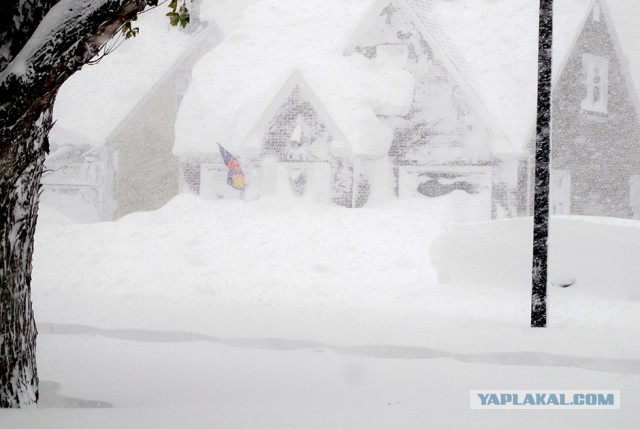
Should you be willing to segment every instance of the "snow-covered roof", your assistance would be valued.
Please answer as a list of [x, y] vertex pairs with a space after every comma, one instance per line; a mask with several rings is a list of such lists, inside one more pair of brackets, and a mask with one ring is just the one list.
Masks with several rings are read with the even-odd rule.
[[[454, 46], [443, 37], [436, 41], [431, 32], [439, 32], [439, 27], [434, 23], [429, 14], [423, 14], [424, 20], [417, 14], [415, 9], [405, 0], [377, 0], [370, 9], [368, 14], [364, 17], [349, 41], [345, 49], [345, 54], [353, 54], [359, 44], [367, 43], [366, 38], [371, 28], [376, 25], [376, 21], [381, 15], [381, 11], [390, 4], [405, 14], [407, 20], [411, 22], [429, 45], [433, 54], [444, 67], [455, 84], [459, 87], [474, 110], [482, 119], [484, 123], [492, 133], [491, 148], [493, 153], [511, 153], [516, 151], [506, 136], [498, 126], [495, 120], [480, 101], [466, 82], [459, 70], [464, 70], [465, 63], [459, 56]], [[450, 59], [452, 55], [459, 60], [456, 66]], [[414, 6], [425, 6], [417, 2], [414, 2]], [[447, 48], [446, 52], [443, 47]]]
[[[249, 131], [294, 69], [299, 69], [358, 154], [380, 154], [384, 152], [388, 132], [360, 134], [374, 127], [382, 131], [382, 124], [374, 120], [374, 110], [387, 103], [401, 106], [407, 102], [408, 81], [403, 70], [379, 67], [358, 54], [342, 56], [371, 9], [375, 8], [376, 0], [331, 0], [327, 2], [312, 0], [301, 3], [293, 0], [267, 1], [243, 0], [247, 5], [242, 20], [226, 40], [200, 61], [194, 72], [193, 82], [179, 113], [174, 153], [178, 155], [215, 151], [217, 141], [240, 149]], [[488, 125], [496, 128], [516, 147], [523, 148], [530, 137], [535, 123], [537, 69], [538, 3], [527, 0], [401, 0], [407, 2], [423, 24], [422, 28], [452, 63], [453, 74], [459, 77], [488, 119]], [[554, 73], [557, 77], [591, 7], [593, 0], [555, 0], [554, 5]], [[611, 0], [603, 5], [604, 13], [609, 15], [620, 38], [620, 50], [630, 61], [630, 81], [640, 87], [640, 50], [634, 45], [640, 33], [637, 21], [640, 16], [640, 3], [632, 0]], [[371, 134], [378, 134], [378, 139], [371, 139]]]
[[302, 2], [291, 0], [281, 0], [277, 2], [265, 1], [254, 4], [245, 10], [243, 23], [214, 49], [200, 60], [193, 71], [192, 82], [181, 105], [176, 126], [176, 143], [173, 150], [176, 155], [217, 152], [217, 142], [236, 150], [241, 149], [250, 131], [294, 70], [300, 70], [312, 90], [346, 137], [355, 152], [370, 155], [387, 154], [392, 138], [391, 129], [376, 118], [374, 109], [407, 106], [411, 103], [413, 81], [410, 73], [397, 65], [374, 63], [359, 55], [344, 56], [343, 51], [350, 37], [371, 4], [370, 0], [309, 0]]
[[[206, 36], [212, 27], [202, 28], [191, 34], [170, 26], [165, 7], [160, 7], [141, 14], [136, 24], [141, 30], [135, 39], [126, 41], [94, 66], [88, 65], [73, 75], [60, 89], [54, 107], [54, 116], [56, 123], [50, 134], [50, 138], [53, 143], [68, 144], [89, 144], [93, 146], [101, 146], [139, 103], [179, 60], [197, 40]], [[75, 140], [69, 140], [69, 136], [74, 136]]]
[[242, 22], [244, 10], [251, 5], [261, 0], [197, 0], [201, 2], [200, 9], [200, 20], [210, 22], [216, 22], [224, 36], [229, 34]]
[[[498, 123], [513, 144], [523, 148], [530, 136], [535, 124], [537, 77], [538, 2], [527, 0], [477, 0], [473, 1], [407, 0], [418, 14], [460, 72], [468, 84]], [[553, 75], [557, 78], [591, 8], [593, 0], [554, 0]], [[640, 36], [640, 28], [637, 24], [640, 14], [640, 2], [632, 0], [601, 1], [605, 15], [609, 10], [614, 32], [619, 36], [621, 52], [629, 59], [631, 75], [636, 87], [640, 87], [640, 49], [636, 46]]]

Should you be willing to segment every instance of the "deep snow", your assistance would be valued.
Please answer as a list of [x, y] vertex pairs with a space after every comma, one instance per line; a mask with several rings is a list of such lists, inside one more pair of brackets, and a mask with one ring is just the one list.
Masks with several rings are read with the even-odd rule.
[[[0, 428], [73, 428], [350, 427], [637, 427], [640, 415], [633, 405], [640, 401], [640, 310], [637, 288], [640, 233], [640, 222], [592, 218], [554, 218], [551, 227], [551, 282], [576, 281], [570, 288], [549, 287], [549, 329], [535, 330], [528, 328], [530, 219], [459, 225], [450, 221], [451, 198], [427, 200], [412, 198], [356, 210], [296, 200], [208, 201], [184, 194], [158, 211], [133, 214], [113, 223], [75, 224], [79, 219], [90, 219], [90, 212], [69, 220], [44, 203], [40, 212], [33, 277], [33, 299], [40, 331], [38, 357], [42, 391], [40, 410], [0, 410]], [[469, 410], [469, 389], [621, 389], [621, 411], [478, 412]], [[226, 0], [203, 4], [203, 19], [219, 18], [223, 32], [244, 41], [260, 16], [281, 16], [295, 36], [300, 31], [272, 0], [242, 13]], [[91, 96], [77, 100], [70, 88], [66, 98], [76, 120], [92, 129], [83, 131], [98, 145], [141, 95], [127, 92], [122, 109], [107, 101], [96, 108], [110, 111], [84, 118]], [[220, 91], [234, 96], [216, 103], [223, 110], [242, 98], [277, 89], [279, 82], [261, 82], [266, 72], [284, 80], [288, 66], [277, 65], [264, 69], [249, 67], [250, 83], [239, 92], [223, 82]], [[337, 38], [316, 41], [325, 54], [342, 58], [335, 71], [356, 70], [360, 65], [341, 56], [353, 20], [326, 30]], [[189, 42], [187, 34], [179, 34], [166, 54], [177, 55]], [[459, 50], [474, 44], [479, 34], [459, 31]], [[500, 14], [500, 2], [486, 0], [495, 18], [485, 20], [487, 34]], [[235, 77], [203, 66], [195, 74]], [[349, 6], [354, 16], [365, 10], [368, 2], [358, 1]], [[169, 33], [164, 25], [154, 40], [148, 32], [152, 47]], [[350, 86], [354, 106], [363, 91]], [[144, 44], [144, 32], [137, 45], [123, 46], [121, 53]], [[266, 40], [257, 40], [251, 48], [261, 52]], [[156, 78], [166, 71], [167, 63], [153, 71]], [[89, 73], [108, 72], [106, 62]], [[488, 94], [498, 101], [506, 97], [498, 91]], [[101, 90], [116, 93], [99, 78]], [[385, 77], [370, 70], [372, 82]], [[402, 76], [389, 67], [388, 71], [401, 83]], [[220, 3], [224, 13], [218, 16], [213, 5]], [[224, 45], [211, 58], [224, 57]], [[124, 84], [137, 83], [132, 72]], [[312, 6], [297, 11], [314, 15]], [[248, 109], [246, 118], [261, 113]], [[460, 8], [465, 2], [446, 2]], [[253, 0], [235, 2], [245, 7]], [[395, 96], [385, 91], [381, 100]], [[256, 60], [243, 58], [249, 66]]]
[[[619, 259], [638, 260], [640, 222], [599, 219], [554, 218], [551, 253], [573, 263], [563, 264], [578, 281], [571, 288], [550, 288], [550, 327], [542, 330], [528, 328], [529, 294], [527, 252], [530, 219], [462, 225], [447, 221], [447, 199], [407, 199], [368, 209], [353, 210], [301, 200], [209, 201], [188, 195], [177, 197], [159, 211], [133, 214], [113, 223], [69, 224], [49, 208], [41, 212], [34, 263], [33, 298], [40, 329], [39, 362], [44, 392], [40, 410], [0, 412], [2, 427], [20, 428], [141, 427], [455, 427], [527, 427], [544, 422], [574, 427], [633, 427], [640, 417], [630, 405], [640, 399], [638, 329], [639, 304], [631, 282], [598, 284], [589, 276], [597, 270], [607, 279], [623, 280]], [[621, 389], [622, 410], [602, 412], [535, 412], [535, 421], [529, 412], [470, 412], [467, 391], [480, 388], [541, 389]], [[606, 246], [596, 262], [588, 259], [591, 246]], [[566, 259], [564, 247], [573, 248], [574, 241], [579, 249], [574, 259]], [[627, 265], [627, 279], [638, 269]]]

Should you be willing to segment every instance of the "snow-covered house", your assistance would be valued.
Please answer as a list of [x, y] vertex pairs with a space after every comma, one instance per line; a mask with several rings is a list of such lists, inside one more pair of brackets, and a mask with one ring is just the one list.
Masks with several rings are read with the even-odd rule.
[[262, 193], [277, 192], [292, 192], [299, 195], [308, 195], [319, 201], [332, 201], [340, 205], [351, 206], [353, 196], [353, 169], [351, 163], [352, 151], [346, 138], [326, 110], [300, 72], [294, 71], [267, 108], [248, 135], [248, 143], [253, 144], [254, 156], [252, 163], [262, 162], [259, 181]]
[[[212, 197], [231, 196], [235, 191], [226, 185], [224, 166], [217, 152], [216, 142], [222, 144], [237, 155], [245, 165], [252, 197], [284, 189], [282, 183], [290, 183], [288, 191], [300, 192], [300, 183], [311, 180], [331, 190], [331, 199], [343, 205], [357, 207], [386, 195], [437, 197], [453, 193], [469, 219], [489, 219], [493, 216], [515, 214], [517, 163], [503, 161], [514, 159], [514, 149], [411, 8], [404, 0], [383, 0], [372, 4], [363, 2], [315, 13], [312, 27], [322, 34], [295, 22], [295, 14], [286, 20], [287, 36], [261, 33], [257, 40], [251, 24], [247, 24], [244, 34], [224, 42], [198, 64], [194, 73], [198, 84], [180, 114], [177, 130], [176, 154], [182, 157], [185, 189]], [[257, 6], [254, 11], [255, 25], [268, 19], [282, 20], [285, 15]], [[284, 75], [290, 78], [283, 86], [280, 82]], [[204, 124], [203, 111], [208, 113], [208, 123]], [[292, 6], [283, 1], [282, 9]], [[301, 71], [291, 74], [293, 67]]]
[[[135, 40], [125, 42], [103, 58], [97, 66], [87, 66], [73, 76], [60, 90], [54, 108], [56, 123], [50, 134], [51, 151], [46, 162], [47, 171], [43, 178], [44, 190], [41, 201], [76, 221], [92, 221], [116, 219], [132, 212], [159, 208], [178, 193], [179, 165], [171, 150], [174, 142], [174, 126], [178, 108], [190, 79], [190, 70], [197, 59], [219, 41], [220, 36], [215, 25], [195, 25], [188, 31], [170, 27], [164, 10], [158, 9], [141, 15], [138, 25], [142, 28]], [[148, 52], [156, 53], [151, 59]]]
[[[352, 152], [345, 137], [299, 71], [294, 71], [281, 88], [248, 134], [243, 149], [245, 167], [251, 167], [248, 171], [253, 172], [251, 179], [259, 184], [259, 194], [284, 193], [310, 197], [316, 200], [348, 206], [352, 205], [353, 169], [351, 164]], [[208, 197], [222, 196], [231, 192], [226, 183], [227, 170], [216, 154], [185, 159], [186, 169], [197, 172], [192, 175], [185, 175], [186, 184], [193, 189], [199, 189], [200, 195]]]
[[410, 71], [413, 79], [413, 92], [411, 101], [400, 109], [376, 108], [377, 116], [393, 130], [393, 139], [388, 154], [392, 161], [396, 195], [402, 197], [417, 195], [434, 198], [454, 193], [459, 211], [467, 213], [465, 219], [489, 219], [498, 215], [502, 216], [515, 214], [516, 172], [512, 161], [516, 151], [469, 87], [440, 45], [406, 0], [378, 0], [360, 24], [344, 52], [349, 55], [357, 52], [376, 63], [393, 63]]
[[[640, 4], [631, 1], [577, 0], [556, 0], [554, 6], [552, 125], [552, 178], [551, 207], [553, 213], [625, 217], [638, 216], [640, 201], [637, 175], [640, 170], [637, 104], [637, 88], [640, 83], [640, 51], [636, 45], [640, 33], [637, 24]], [[423, 0], [408, 0], [448, 54], [471, 88], [514, 145], [523, 149], [523, 159], [519, 171], [519, 215], [531, 214], [532, 163], [532, 149], [535, 130], [535, 106], [537, 59], [537, 2], [516, 1], [442, 2]]]
[[[558, 0], [554, 3], [552, 148], [551, 205], [552, 213], [624, 217], [640, 217], [639, 146], [640, 142], [636, 87], [640, 82], [640, 51], [637, 47], [637, 18], [640, 8], [637, 3], [625, 1], [585, 0]], [[538, 5], [534, 2], [519, 1], [477, 2], [440, 2], [428, 0], [408, 0], [471, 88], [515, 147], [523, 148], [519, 170], [518, 213], [531, 214], [531, 204], [537, 60], [537, 21]]]
[[[552, 213], [640, 218], [640, 122], [638, 116], [638, 96], [629, 69], [628, 61], [617, 34], [608, 5], [604, 0], [594, 0], [584, 14], [580, 26], [565, 57], [557, 58], [561, 63], [561, 67], [555, 78], [552, 100], [552, 194], [551, 207]], [[630, 50], [638, 50], [637, 45], [630, 45]]]
[[[316, 132], [303, 115], [282, 115], [282, 104], [297, 91], [322, 119], [331, 142], [322, 149], [332, 151], [337, 143], [341, 151], [331, 173], [316, 173], [316, 184], [331, 176], [332, 188], [348, 189], [339, 200], [345, 205], [356, 207], [390, 197], [449, 198], [463, 215], [460, 220], [477, 220], [528, 213], [531, 176], [530, 148], [535, 124], [537, 61], [537, 3], [525, 0], [462, 2], [445, 2], [432, 0], [310, 1], [302, 4], [285, 0], [276, 3], [258, 2], [244, 10], [244, 24], [195, 65], [194, 82], [179, 113], [174, 152], [182, 160], [183, 189], [212, 197], [237, 197], [241, 194], [226, 185], [226, 173], [215, 143], [220, 143], [236, 155], [245, 169], [249, 187], [244, 197], [251, 198], [278, 191], [299, 192], [301, 183], [310, 178], [309, 165], [292, 167], [292, 160], [305, 151], [303, 141]], [[634, 108], [635, 90], [624, 66], [633, 32], [631, 21], [625, 23], [624, 6], [616, 4], [616, 20], [608, 18], [608, 7], [600, 0], [558, 0], [554, 6], [554, 140], [552, 201], [556, 213], [574, 213], [630, 217], [638, 187], [636, 153], [637, 118]], [[609, 96], [608, 114], [579, 106], [599, 91], [595, 97]], [[607, 71], [607, 93], [593, 85], [603, 71]], [[616, 38], [613, 25], [624, 27], [626, 46]], [[589, 158], [585, 138], [600, 158]], [[602, 190], [593, 192], [594, 176], [603, 177], [595, 181]], [[597, 44], [599, 50], [587, 52], [585, 46]], [[613, 198], [627, 205], [621, 210]]]
[[[348, 206], [363, 204], [366, 184], [354, 181], [357, 160], [368, 158], [372, 152], [379, 157], [387, 155], [393, 136], [392, 130], [377, 118], [373, 106], [403, 106], [411, 101], [412, 76], [400, 66], [375, 64], [360, 55], [348, 57], [342, 54], [358, 18], [363, 16], [367, 4], [336, 2], [342, 13], [337, 16], [329, 7], [320, 9], [316, 3], [292, 4], [283, 1], [276, 5], [260, 2], [245, 11], [245, 25], [200, 60], [194, 69], [194, 83], [179, 114], [174, 152], [183, 162], [183, 190], [211, 197], [237, 197], [241, 193], [226, 185], [226, 172], [216, 144], [220, 144], [239, 158], [249, 185], [244, 194], [247, 199], [273, 193], [299, 194]], [[382, 177], [380, 188], [384, 194], [391, 185]], [[274, 25], [266, 30], [263, 25]]]

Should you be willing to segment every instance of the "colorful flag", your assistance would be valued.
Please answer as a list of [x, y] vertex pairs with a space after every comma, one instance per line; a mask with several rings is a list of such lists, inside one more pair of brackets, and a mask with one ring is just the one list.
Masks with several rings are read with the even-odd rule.
[[218, 146], [222, 157], [226, 167], [227, 167], [227, 183], [235, 189], [241, 190], [245, 190], [245, 178], [242, 170], [239, 163], [235, 157], [225, 149], [218, 143]]

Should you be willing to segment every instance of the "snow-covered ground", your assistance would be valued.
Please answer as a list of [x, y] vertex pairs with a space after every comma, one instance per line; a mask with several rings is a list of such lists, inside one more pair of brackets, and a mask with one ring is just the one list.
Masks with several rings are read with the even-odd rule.
[[[456, 195], [438, 199], [407, 198], [356, 210], [293, 199], [210, 201], [183, 194], [158, 211], [132, 214], [116, 222], [79, 224], [98, 217], [76, 198], [43, 199], [38, 226], [33, 277], [33, 298], [39, 329], [38, 352], [41, 398], [38, 409], [0, 411], [0, 429], [173, 428], [448, 428], [594, 427], [637, 428], [640, 424], [640, 343], [640, 222], [596, 218], [554, 217], [551, 227], [551, 283], [570, 286], [549, 288], [549, 328], [529, 329], [531, 219], [457, 225], [450, 221]], [[248, 102], [243, 118], [259, 115], [257, 98], [265, 104], [292, 67], [302, 70], [332, 112], [355, 111], [369, 83], [393, 75], [399, 86], [406, 76], [388, 67], [386, 76], [343, 54], [348, 37], [371, 2], [317, 1], [301, 6], [292, 1], [220, 0], [203, 4], [202, 19], [215, 20], [228, 38], [195, 69], [194, 78], [210, 76], [216, 91], [191, 91], [196, 113], [213, 107], [230, 133], [243, 130], [227, 117]], [[58, 96], [59, 128], [76, 120], [93, 145], [99, 145], [144, 91], [130, 61], [117, 61], [118, 52], [95, 69], [93, 78], [74, 75], [75, 82], [97, 85], [102, 92], [74, 91], [72, 80]], [[612, 389], [621, 391], [620, 411], [470, 411], [470, 389]], [[446, 30], [471, 64], [492, 66], [475, 76], [491, 81], [492, 71], [506, 72], [488, 55], [509, 41], [523, 46], [522, 28], [511, 22], [516, 37], [478, 46], [479, 35], [500, 37], [495, 24], [503, 22], [505, 2], [486, 1], [482, 32], [472, 30], [459, 11], [470, 10], [466, 2], [434, 2], [435, 19], [460, 17]], [[155, 83], [188, 44], [190, 36], [168, 29], [163, 11], [158, 11], [159, 28], [142, 32], [137, 43], [120, 47], [120, 54], [165, 44], [161, 63], [148, 65], [146, 57], [134, 55], [139, 69], [157, 76], [142, 83]], [[522, 133], [527, 111], [509, 112], [505, 90], [520, 94], [521, 80], [534, 74], [506, 73], [515, 82], [477, 93], [512, 114], [496, 115]], [[623, 41], [636, 41], [637, 13], [624, 13], [635, 2], [610, 1]], [[180, 140], [210, 144], [211, 137], [193, 138], [213, 120], [209, 116], [199, 121], [178, 123]], [[402, 93], [374, 85], [376, 98], [365, 106], [395, 101]], [[104, 76], [115, 76], [131, 90], [114, 90]], [[629, 50], [633, 76], [638, 77], [637, 52]], [[523, 0], [510, 8], [536, 12], [535, 7]], [[107, 98], [94, 96], [106, 92], [126, 103], [119, 107]], [[71, 219], [55, 210], [74, 206]], [[211, 96], [211, 103], [197, 104], [198, 98]], [[324, 75], [340, 76], [331, 86]], [[101, 111], [90, 116], [89, 103]], [[69, 115], [63, 115], [66, 92]], [[523, 100], [512, 98], [520, 109]], [[272, 16], [274, 25], [262, 22]]]
[[[635, 283], [640, 276], [640, 222], [579, 218], [553, 218], [551, 282], [576, 281], [569, 288], [550, 287], [550, 328], [528, 328], [530, 218], [459, 226], [446, 221], [449, 201], [412, 198], [356, 210], [299, 200], [209, 201], [184, 194], [157, 211], [130, 215], [114, 223], [72, 224], [45, 206], [41, 212], [34, 259], [33, 298], [40, 330], [38, 354], [42, 393], [39, 409], [0, 411], [0, 428], [99, 428], [378, 427], [637, 427], [640, 415], [632, 406], [640, 400], [640, 300]], [[478, 411], [469, 409], [469, 389], [620, 389], [622, 409], [602, 411]]]

